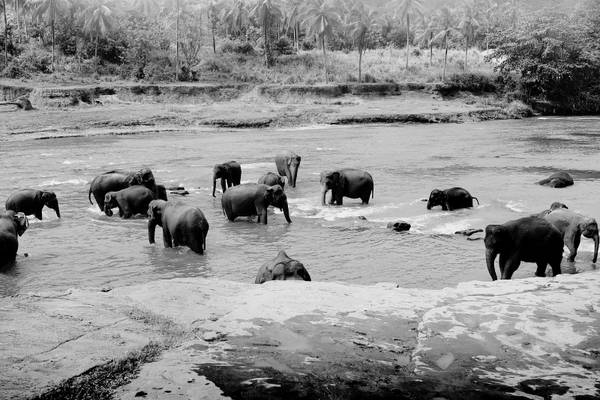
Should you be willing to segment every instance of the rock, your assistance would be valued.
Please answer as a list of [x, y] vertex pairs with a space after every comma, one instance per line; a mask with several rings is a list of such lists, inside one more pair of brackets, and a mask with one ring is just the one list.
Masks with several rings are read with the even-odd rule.
[[393, 230], [397, 232], [409, 231], [412, 225], [404, 221], [398, 221], [396, 222], [391, 222], [387, 224], [387, 228]]
[[170, 186], [172, 187], [168, 187], [167, 190], [174, 191], [186, 190], [185, 189], [183, 186]]
[[573, 178], [566, 171], [560, 171], [553, 174], [549, 177], [538, 182], [538, 184], [555, 188], [562, 188], [570, 186], [574, 184]]
[[459, 235], [470, 236], [476, 233], [480, 233], [483, 232], [483, 229], [465, 229], [467, 230], [456, 231], [455, 234]]
[[189, 192], [186, 190], [172, 190], [174, 191], [169, 191], [169, 193], [174, 195], [185, 196], [189, 195]]
[[135, 397], [143, 397], [147, 396], [147, 392], [143, 391], [138, 391], [135, 395]]

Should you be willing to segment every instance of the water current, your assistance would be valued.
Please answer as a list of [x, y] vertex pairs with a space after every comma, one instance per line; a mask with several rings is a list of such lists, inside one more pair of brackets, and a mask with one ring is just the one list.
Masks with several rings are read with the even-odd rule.
[[[468, 240], [454, 231], [501, 223], [543, 210], [557, 200], [578, 212], [600, 218], [600, 118], [536, 118], [523, 120], [459, 124], [423, 125], [317, 127], [303, 129], [186, 131], [124, 136], [73, 137], [42, 140], [4, 140], [0, 145], [0, 200], [2, 204], [11, 192], [27, 187], [54, 191], [58, 197], [63, 218], [58, 220], [52, 209], [44, 209], [43, 222], [30, 217], [31, 226], [21, 239], [16, 266], [0, 273], [0, 295], [84, 287], [113, 287], [177, 277], [203, 277], [252, 282], [260, 265], [283, 249], [304, 263], [314, 280], [368, 284], [392, 281], [403, 287], [440, 288], [471, 280], [488, 280], [483, 240]], [[171, 197], [201, 208], [210, 222], [206, 255], [200, 256], [186, 248], [164, 249], [157, 227], [157, 245], [148, 245], [145, 219], [124, 220], [106, 216], [86, 199], [90, 182], [97, 174], [116, 168], [132, 170], [150, 166], [159, 184], [184, 186], [190, 193], [188, 197]], [[244, 219], [229, 223], [222, 213], [219, 192], [215, 200], [211, 195], [211, 172], [213, 164], [236, 159], [242, 164], [242, 182], [255, 182], [264, 172], [275, 171], [274, 154], [289, 149], [303, 156], [296, 188], [286, 188], [293, 223], [288, 225], [277, 209], [266, 226]], [[346, 199], [343, 207], [320, 206], [319, 172], [344, 167], [357, 167], [371, 172], [375, 182], [374, 200], [366, 207], [357, 200]], [[432, 189], [462, 186], [480, 199], [480, 207], [447, 213], [438, 207], [428, 211], [423, 201]], [[572, 273], [592, 269], [593, 241], [583, 238], [576, 263], [563, 262], [563, 271]], [[571, 188], [553, 189], [534, 184], [557, 170], [568, 170], [577, 182]], [[386, 229], [386, 223], [403, 219], [413, 225], [410, 233], [396, 233]], [[535, 265], [523, 263], [513, 278], [533, 276]]]

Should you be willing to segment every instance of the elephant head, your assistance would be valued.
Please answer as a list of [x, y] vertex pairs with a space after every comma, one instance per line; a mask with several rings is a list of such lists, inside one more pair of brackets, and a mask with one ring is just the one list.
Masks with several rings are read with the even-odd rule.
[[220, 164], [216, 164], [213, 168], [213, 185], [212, 196], [215, 197], [216, 183], [216, 179], [221, 179], [221, 187], [223, 194], [226, 190], [226, 184], [225, 180], [229, 177], [229, 170], [226, 165]]
[[290, 186], [295, 189], [296, 183], [299, 166], [301, 162], [301, 157], [293, 153], [292, 154], [286, 164], [286, 176]]
[[156, 190], [155, 199], [158, 199], [166, 201], [168, 200], [167, 195], [167, 191], [164, 185], [156, 185]]
[[267, 188], [265, 191], [264, 197], [267, 205], [271, 205], [278, 208], [283, 211], [285, 218], [288, 223], [292, 222], [289, 215], [289, 210], [288, 206], [287, 197], [282, 187], [278, 185], [274, 185]]
[[155, 243], [155, 229], [157, 225], [162, 227], [162, 216], [167, 202], [163, 200], [154, 200], [149, 203], [148, 212], [149, 219], [148, 226], [148, 236], [150, 245]]
[[326, 205], [326, 195], [327, 191], [332, 190], [332, 203], [335, 198], [337, 193], [343, 191], [343, 183], [341, 175], [338, 171], [326, 171], [321, 173], [320, 180], [322, 195], [322, 205]]
[[105, 194], [104, 203], [104, 210], [105, 214], [109, 217], [113, 215], [112, 208], [118, 207], [118, 203], [115, 196], [116, 192], [109, 192]]
[[443, 205], [446, 201], [446, 196], [445, 192], [438, 189], [434, 189], [430, 194], [427, 204], [427, 209], [430, 210], [434, 207], [440, 205], [438, 206], [443, 206]]
[[152, 172], [149, 168], [143, 168], [129, 176], [127, 182], [129, 186], [138, 185], [142, 185], [146, 187], [156, 193], [156, 184], [154, 176]]
[[20, 212], [15, 212], [12, 210], [7, 210], [6, 215], [12, 218], [18, 236], [22, 236], [27, 229], [28, 229], [29, 225], [28, 219], [24, 213]]
[[51, 209], [55, 210], [57, 217], [60, 218], [60, 213], [58, 201], [55, 193], [53, 192], [47, 191], [43, 191], [41, 195], [41, 199], [44, 205]]
[[494, 267], [495, 257], [510, 246], [512, 241], [509, 232], [501, 225], [487, 225], [485, 232], [485, 237], [484, 241], [486, 249], [486, 260], [488, 271], [493, 280], [497, 280], [497, 276]]
[[598, 225], [595, 219], [591, 218], [586, 218], [579, 224], [579, 228], [581, 231], [581, 233], [584, 237], [594, 239], [594, 248], [593, 263], [596, 263], [598, 254], [599, 244], [599, 234]]

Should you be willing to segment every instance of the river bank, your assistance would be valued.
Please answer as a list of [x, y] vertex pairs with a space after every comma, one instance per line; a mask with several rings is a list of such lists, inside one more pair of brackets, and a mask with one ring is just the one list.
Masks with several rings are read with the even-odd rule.
[[191, 129], [206, 127], [237, 128], [291, 127], [325, 124], [349, 124], [417, 122], [426, 123], [477, 121], [495, 119], [518, 118], [531, 115], [531, 109], [518, 102], [508, 104], [493, 94], [448, 91], [435, 84], [349, 84], [310, 86], [293, 85], [269, 86], [191, 84], [177, 85], [172, 84], [154, 85], [124, 84], [73, 86], [60, 85], [47, 88], [46, 84], [3, 81], [0, 85], [1, 101], [10, 102], [27, 97], [35, 109], [27, 112], [14, 105], [0, 106], [0, 112], [5, 123], [0, 129], [0, 135], [35, 137], [76, 136], [102, 134], [142, 133], [182, 126]]
[[117, 288], [91, 288], [13, 296], [0, 299], [3, 324], [0, 333], [4, 349], [1, 356], [0, 397], [10, 399], [33, 398], [104, 398], [109, 392], [122, 399], [145, 398], [264, 398], [390, 398], [550, 398], [555, 395], [591, 399], [600, 395], [599, 369], [600, 338], [600, 273], [592, 272], [545, 279], [534, 278], [496, 282], [469, 282], [441, 290], [405, 289], [391, 283], [365, 286], [320, 282], [271, 282], [263, 286], [210, 279], [174, 279]]

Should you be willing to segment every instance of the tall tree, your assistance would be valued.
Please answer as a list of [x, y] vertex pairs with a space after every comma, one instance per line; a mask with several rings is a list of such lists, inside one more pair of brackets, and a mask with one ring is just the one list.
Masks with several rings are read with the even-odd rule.
[[[246, 29], [250, 24], [250, 13], [246, 4], [243, 0], [235, 0], [235, 2], [229, 7], [224, 10], [225, 11], [223, 19], [229, 24], [233, 33], [239, 34], [246, 30]], [[248, 40], [247, 34], [245, 39]]]
[[40, 0], [37, 4], [37, 6], [34, 12], [34, 17], [37, 19], [42, 19], [45, 17], [51, 29], [52, 54], [51, 63], [53, 72], [55, 69], [55, 25], [58, 13], [69, 9], [70, 4], [68, 0]]
[[333, 34], [333, 27], [340, 25], [340, 17], [334, 7], [330, 6], [326, 0], [310, 0], [305, 6], [303, 11], [304, 21], [307, 25], [309, 35], [315, 35], [321, 44], [323, 54], [324, 64], [325, 82], [328, 83], [327, 69], [326, 46], [326, 37], [331, 37]]
[[282, 19], [283, 13], [278, 2], [274, 0], [257, 0], [251, 11], [251, 15], [259, 22], [263, 29], [265, 60], [267, 66], [269, 67], [274, 64], [274, 60], [271, 49], [270, 28]]
[[6, 0], [2, 0], [2, 8], [4, 20], [4, 36], [3, 40], [4, 44], [4, 67], [7, 67], [8, 63], [8, 30], [7, 15], [6, 4]]
[[468, 68], [468, 51], [469, 45], [471, 40], [475, 38], [476, 32], [480, 25], [476, 14], [476, 10], [474, 4], [469, 2], [465, 2], [461, 19], [458, 28], [465, 40], [465, 51], [464, 70], [466, 71]]
[[445, 80], [446, 78], [447, 61], [448, 49], [448, 45], [449, 39], [452, 33], [456, 32], [456, 29], [454, 27], [454, 18], [451, 11], [448, 7], [443, 7], [439, 12], [438, 18], [439, 24], [439, 30], [437, 34], [433, 39], [433, 41], [442, 41], [445, 50], [444, 59], [443, 74], [442, 79]]
[[114, 28], [114, 22], [111, 10], [105, 1], [100, 0], [100, 1], [97, 0], [86, 10], [85, 15], [84, 30], [95, 42], [94, 56], [97, 63], [99, 38], [104, 37]]
[[418, 30], [418, 34], [416, 39], [417, 43], [426, 44], [430, 51], [429, 60], [429, 64], [432, 65], [433, 51], [433, 38], [437, 31], [437, 25], [438, 23], [433, 16], [427, 16], [422, 19], [421, 25]]
[[361, 2], [356, 4], [351, 14], [352, 21], [350, 25], [351, 27], [351, 33], [357, 44], [359, 58], [358, 67], [358, 79], [359, 83], [362, 82], [362, 57], [366, 48], [369, 31], [370, 32], [376, 25], [377, 14], [363, 5], [365, 4]]
[[210, 26], [212, 41], [213, 53], [216, 54], [216, 31], [220, 18], [220, 4], [213, 0], [211, 0], [206, 8], [208, 22]]
[[405, 21], [406, 29], [406, 64], [405, 66], [408, 70], [409, 63], [410, 41], [410, 24], [411, 16], [423, 15], [424, 9], [423, 0], [396, 0], [392, 2], [397, 7], [396, 10], [397, 15], [399, 15], [401, 19]]

